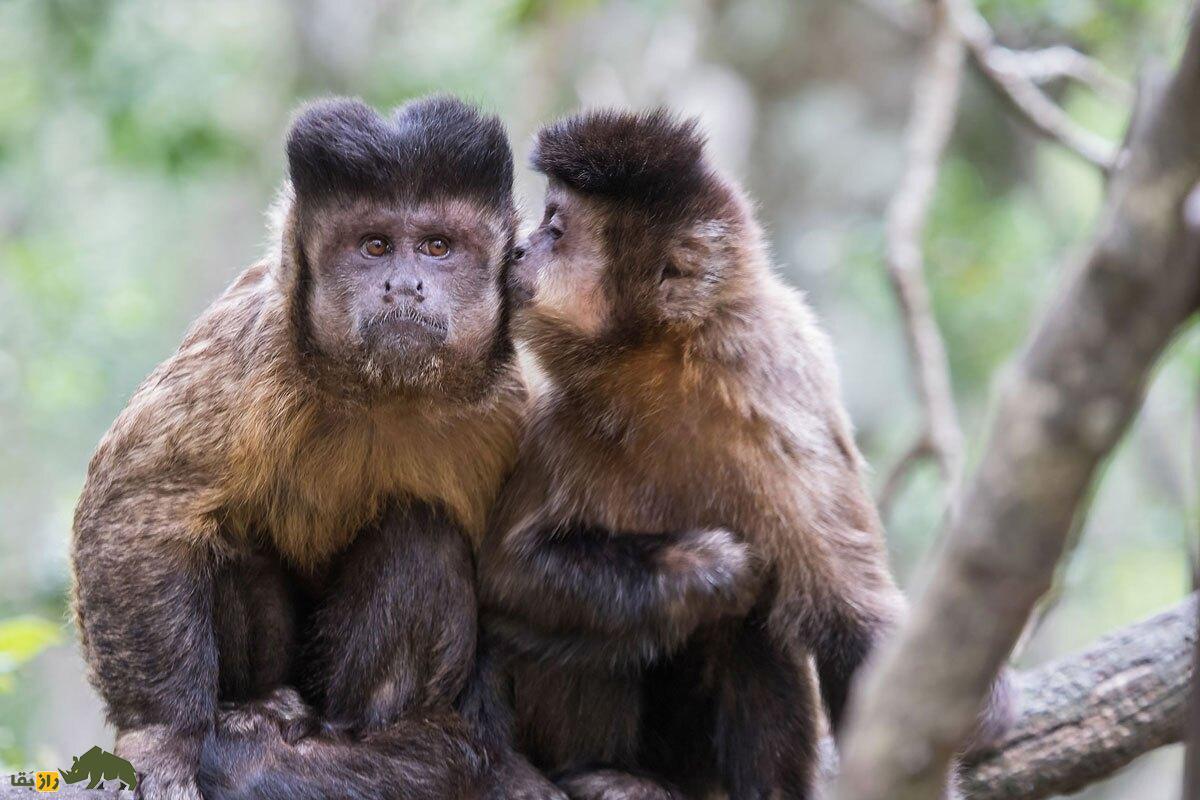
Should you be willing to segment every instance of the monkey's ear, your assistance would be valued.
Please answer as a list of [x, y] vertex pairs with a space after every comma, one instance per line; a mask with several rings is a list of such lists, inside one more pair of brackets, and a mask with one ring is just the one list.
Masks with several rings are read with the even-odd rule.
[[718, 221], [707, 221], [689, 226], [670, 247], [661, 271], [658, 292], [658, 307], [663, 318], [673, 322], [699, 322], [709, 313], [735, 256], [733, 235], [728, 224]]
[[339, 193], [363, 193], [385, 188], [393, 165], [401, 159], [397, 141], [389, 132], [386, 124], [375, 111], [357, 98], [331, 98], [314, 102], [302, 108], [294, 118], [287, 137], [286, 148], [289, 174], [298, 200], [302, 203], [322, 200]]

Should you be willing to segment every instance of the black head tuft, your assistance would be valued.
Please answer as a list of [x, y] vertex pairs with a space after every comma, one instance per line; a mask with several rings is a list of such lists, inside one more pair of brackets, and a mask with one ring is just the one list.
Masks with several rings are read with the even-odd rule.
[[385, 119], [360, 100], [345, 98], [324, 99], [305, 106], [295, 117], [287, 138], [286, 149], [290, 176], [300, 202], [321, 201], [337, 196], [373, 195], [411, 201], [449, 197], [467, 197], [500, 211], [511, 210], [513, 173], [511, 149], [502, 123], [494, 115], [484, 115], [477, 109], [451, 96], [433, 96], [404, 104]]
[[620, 203], [639, 205], [652, 214], [673, 216], [683, 214], [716, 183], [704, 155], [705, 140], [695, 119], [680, 119], [663, 108], [647, 112], [604, 110], [586, 112], [562, 119], [543, 128], [538, 134], [532, 156], [533, 168], [581, 193], [604, 197]]

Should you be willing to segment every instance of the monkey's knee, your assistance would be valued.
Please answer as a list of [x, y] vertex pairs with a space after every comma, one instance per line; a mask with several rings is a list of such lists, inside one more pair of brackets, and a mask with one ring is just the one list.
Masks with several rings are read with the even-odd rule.
[[603, 768], [574, 773], [559, 778], [558, 784], [571, 800], [685, 800], [684, 795], [672, 786], [653, 778], [613, 769]]

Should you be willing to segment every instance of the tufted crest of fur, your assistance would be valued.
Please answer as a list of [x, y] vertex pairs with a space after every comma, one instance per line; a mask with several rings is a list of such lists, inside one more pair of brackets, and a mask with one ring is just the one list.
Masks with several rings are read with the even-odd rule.
[[622, 205], [630, 204], [657, 217], [686, 217], [695, 212], [719, 185], [704, 155], [705, 140], [695, 119], [682, 119], [661, 108], [645, 112], [598, 110], [567, 117], [545, 127], [538, 134], [532, 158], [533, 168], [583, 194], [602, 197]]
[[385, 118], [358, 99], [334, 98], [315, 101], [299, 111], [290, 128], [286, 148], [289, 172], [299, 199], [318, 203], [341, 196], [376, 195], [404, 200], [467, 197], [497, 211], [512, 209], [513, 168], [511, 151], [503, 124], [495, 115], [487, 115], [457, 98], [437, 94], [405, 104]]

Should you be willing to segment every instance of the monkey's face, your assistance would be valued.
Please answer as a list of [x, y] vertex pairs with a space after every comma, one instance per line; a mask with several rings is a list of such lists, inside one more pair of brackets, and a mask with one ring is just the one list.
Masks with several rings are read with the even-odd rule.
[[522, 245], [510, 275], [511, 288], [517, 310], [515, 320], [519, 333], [532, 334], [537, 328], [554, 328], [586, 338], [596, 337], [604, 331], [612, 314], [604, 283], [607, 260], [604, 244], [604, 216], [602, 210], [589, 199], [552, 183], [547, 192], [545, 210], [541, 222]]
[[512, 352], [506, 332], [502, 278], [515, 228], [511, 153], [501, 121], [450, 97], [430, 97], [405, 104], [384, 117], [356, 99], [317, 101], [296, 117], [287, 140], [288, 167], [294, 189], [298, 249], [295, 317], [303, 327], [300, 333], [334, 378], [388, 391], [397, 389], [467, 400], [483, 394]]
[[539, 353], [549, 356], [569, 338], [583, 344], [645, 345], [686, 336], [704, 322], [721, 302], [733, 253], [728, 245], [730, 225], [715, 219], [691, 221], [684, 224], [660, 225], [634, 208], [624, 208], [581, 194], [553, 180], [548, 188], [544, 215], [539, 226], [528, 237], [512, 270], [513, 295], [519, 300], [515, 331]]
[[313, 336], [321, 352], [342, 362], [355, 365], [370, 384], [463, 392], [482, 374], [501, 332], [500, 270], [508, 242], [510, 222], [470, 201], [450, 199], [408, 206], [362, 201], [322, 213], [309, 240], [313, 271], [309, 310]]

